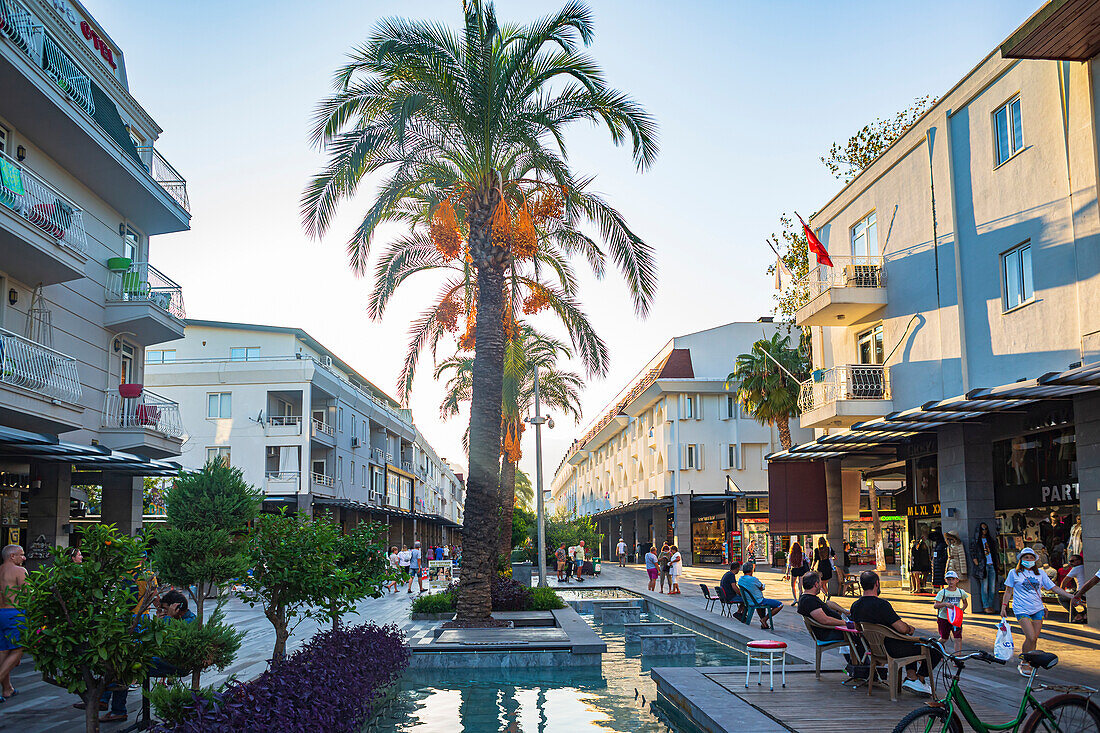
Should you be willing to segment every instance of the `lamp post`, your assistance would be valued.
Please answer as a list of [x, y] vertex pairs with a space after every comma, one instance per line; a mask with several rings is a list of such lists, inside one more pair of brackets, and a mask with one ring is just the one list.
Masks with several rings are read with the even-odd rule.
[[538, 364], [534, 368], [534, 416], [525, 420], [535, 426], [535, 443], [536, 477], [537, 541], [539, 587], [547, 587], [546, 572], [545, 506], [543, 488], [541, 428], [544, 423], [548, 423], [549, 427], [553, 428], [553, 421], [549, 418], [540, 414], [539, 378]]

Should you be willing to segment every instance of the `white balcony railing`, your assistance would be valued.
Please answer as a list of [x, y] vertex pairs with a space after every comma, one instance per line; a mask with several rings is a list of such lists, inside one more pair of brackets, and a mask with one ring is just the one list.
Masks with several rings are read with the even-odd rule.
[[333, 437], [335, 436], [335, 431], [332, 425], [316, 419], [312, 419], [312, 428], [315, 434], [319, 433]]
[[890, 400], [889, 370], [883, 365], [848, 365], [815, 371], [813, 377], [800, 385], [799, 408], [804, 413], [817, 409], [831, 403], [843, 400]]
[[87, 247], [82, 210], [73, 202], [47, 183], [41, 177], [19, 162], [0, 152], [0, 205], [11, 209], [62, 244], [82, 254], [86, 252]]
[[330, 487], [330, 488], [334, 486], [334, 477], [326, 475], [321, 473], [313, 472], [311, 476], [313, 483], [321, 486]]
[[134, 398], [123, 398], [117, 392], [109, 391], [106, 396], [103, 418], [103, 426], [107, 428], [142, 429], [156, 432], [169, 437], [183, 437], [184, 431], [178, 403], [144, 389], [140, 397]]
[[411, 461], [401, 461], [401, 469], [409, 473], [413, 473], [413, 465]]
[[186, 181], [178, 171], [152, 146], [143, 146], [137, 148], [138, 155], [153, 179], [185, 210], [189, 212], [189, 200]]
[[125, 270], [108, 271], [106, 286], [106, 298], [109, 302], [134, 301], [142, 301], [152, 303], [176, 318], [182, 320], [186, 318], [181, 287], [147, 262], [134, 262]]
[[0, 382], [25, 389], [45, 397], [76, 404], [81, 399], [82, 391], [75, 359], [4, 329], [0, 329]]
[[372, 448], [372, 457], [376, 462], [380, 463], [385, 463], [385, 454], [383, 450], [378, 448]]
[[19, 48], [37, 64], [40, 64], [44, 30], [42, 25], [37, 18], [18, 0], [0, 0], [0, 32]]
[[819, 266], [810, 270], [807, 276], [801, 280], [800, 284], [806, 292], [807, 300], [812, 300], [830, 288], [851, 287], [856, 288], [885, 288], [885, 274], [884, 261], [881, 256], [832, 256], [834, 267]]
[[300, 477], [300, 472], [283, 471], [275, 470], [269, 470], [265, 472], [265, 478], [268, 483], [287, 484], [298, 484]]
[[46, 35], [43, 39], [44, 59], [43, 67], [46, 72], [69, 97], [89, 114], [94, 114], [95, 107], [91, 91], [91, 83], [88, 77], [57, 44], [52, 38]]
[[293, 427], [300, 426], [302, 421], [302, 416], [294, 416], [277, 415], [273, 416], [268, 416], [268, 424], [273, 427]]

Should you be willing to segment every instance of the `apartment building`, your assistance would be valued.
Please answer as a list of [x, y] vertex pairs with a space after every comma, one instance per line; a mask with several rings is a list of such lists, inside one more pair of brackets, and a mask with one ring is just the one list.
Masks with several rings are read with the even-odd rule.
[[185, 468], [197, 468], [217, 458], [242, 469], [245, 480], [264, 491], [264, 511], [286, 510], [313, 515], [329, 511], [347, 529], [364, 520], [381, 521], [390, 526], [390, 543], [448, 542], [461, 522], [463, 499], [458, 479], [414, 425], [410, 413], [343, 360], [300, 328], [188, 319], [183, 340], [146, 352], [147, 382], [160, 393], [181, 404], [185, 440], [180, 461]]
[[0, 518], [5, 542], [22, 542], [32, 560], [45, 559], [51, 545], [67, 545], [87, 486], [102, 486], [102, 518], [131, 533], [140, 530], [142, 517], [142, 476], [175, 474], [179, 466], [164, 459], [180, 454], [182, 426], [177, 404], [143, 388], [145, 350], [184, 336], [183, 288], [154, 267], [149, 242], [157, 235], [188, 230], [190, 217], [186, 182], [154, 147], [162, 130], [129, 91], [124, 50], [78, 1], [69, 0], [0, 0], [0, 364], [0, 486]]
[[[759, 423], [743, 412], [736, 399], [736, 384], [725, 384], [737, 355], [748, 351], [756, 340], [769, 337], [783, 326], [763, 319], [756, 322], [737, 322], [673, 338], [637, 373], [591, 426], [569, 448], [554, 476], [550, 487], [555, 505], [567, 507], [573, 515], [595, 517], [604, 536], [603, 557], [611, 557], [620, 537], [627, 543], [631, 557], [643, 555], [651, 545], [675, 541], [688, 563], [724, 563], [739, 557], [750, 540], [754, 541], [758, 557], [767, 557], [775, 545], [768, 524], [769, 503], [766, 456], [780, 447], [777, 430]], [[792, 424], [792, 438], [795, 443], [810, 439], [810, 433]]]
[[[811, 222], [835, 265], [811, 270], [796, 323], [811, 329], [815, 370], [801, 391], [801, 426], [816, 431], [815, 441], [771, 457], [774, 491], [802, 497], [806, 506], [823, 506], [827, 494], [843, 494], [845, 507], [857, 477], [901, 480], [905, 488], [895, 497], [898, 513], [905, 516], [903, 548], [938, 525], [968, 542], [979, 520], [999, 529], [1001, 561], [1013, 564], [1022, 545], [1056, 546], [1081, 537], [1090, 573], [1100, 552], [1100, 290], [1100, 213], [1097, 200], [1098, 90], [1094, 66], [1100, 45], [1096, 4], [1061, 0], [1049, 3], [943, 95], [914, 126], [820, 209]], [[824, 531], [823, 521], [806, 516], [814, 531]], [[833, 543], [843, 540], [832, 521]]]

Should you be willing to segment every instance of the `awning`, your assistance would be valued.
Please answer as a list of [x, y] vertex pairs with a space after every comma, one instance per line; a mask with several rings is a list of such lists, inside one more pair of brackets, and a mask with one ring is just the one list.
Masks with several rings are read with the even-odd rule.
[[339, 507], [357, 511], [383, 514], [389, 516], [396, 516], [441, 524], [446, 527], [461, 528], [460, 524], [439, 515], [404, 510], [393, 507], [381, 506], [349, 499], [337, 498], [314, 497], [313, 505]]
[[653, 508], [660, 506], [671, 506], [672, 502], [672, 498], [646, 498], [642, 499], [636, 499], [628, 503], [609, 508], [590, 515], [595, 518], [601, 518]]
[[1002, 56], [1007, 58], [1085, 61], [1100, 53], [1100, 5], [1092, 0], [1050, 0], [1037, 11], [1000, 46]]
[[808, 443], [770, 454], [765, 458], [770, 462], [818, 460], [856, 455], [882, 459], [883, 465], [898, 461], [897, 448], [945, 426], [976, 419], [987, 419], [996, 414], [1014, 412], [1043, 401], [1071, 399], [1076, 396], [1100, 390], [1100, 361], [1061, 372], [1051, 372], [1039, 377], [990, 388], [978, 388], [956, 397], [927, 403], [917, 408], [892, 413], [883, 417], [855, 424], [845, 431], [822, 436]]
[[776, 534], [804, 534], [825, 532], [827, 525], [827, 510], [824, 463], [817, 460], [786, 460], [769, 466], [768, 474], [769, 486], [769, 532]]
[[136, 454], [114, 451], [101, 445], [84, 445], [61, 441], [54, 435], [29, 432], [7, 427], [0, 427], [0, 461], [11, 462], [70, 464], [75, 473], [104, 472], [127, 474], [137, 476], [174, 476], [179, 474], [182, 468], [177, 462], [152, 459]]

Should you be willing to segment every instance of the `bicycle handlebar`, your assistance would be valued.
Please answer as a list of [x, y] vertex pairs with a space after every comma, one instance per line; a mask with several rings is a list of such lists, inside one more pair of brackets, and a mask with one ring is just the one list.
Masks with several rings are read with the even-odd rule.
[[1006, 665], [1006, 660], [999, 659], [985, 651], [978, 650], [962, 655], [953, 655], [948, 653], [944, 648], [941, 641], [938, 637], [927, 637], [921, 639], [918, 643], [923, 646], [930, 647], [936, 649], [946, 658], [956, 662], [960, 662], [975, 659], [988, 663], [997, 663], [1002, 665]]

